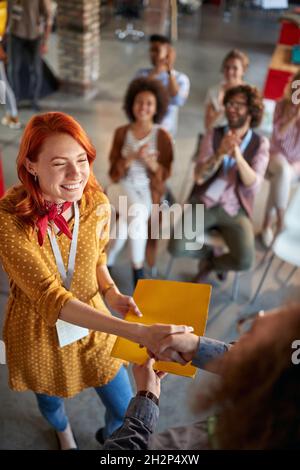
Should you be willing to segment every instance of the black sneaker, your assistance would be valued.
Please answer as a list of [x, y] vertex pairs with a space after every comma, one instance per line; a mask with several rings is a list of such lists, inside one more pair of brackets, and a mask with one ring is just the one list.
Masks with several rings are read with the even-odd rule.
[[144, 268], [139, 268], [141, 269], [133, 269], [133, 277], [134, 287], [135, 287], [138, 281], [138, 280], [146, 278], [145, 277]]
[[105, 440], [103, 434], [103, 429], [105, 428], [99, 428], [96, 433], [95, 436], [96, 439], [100, 445], [103, 445]]

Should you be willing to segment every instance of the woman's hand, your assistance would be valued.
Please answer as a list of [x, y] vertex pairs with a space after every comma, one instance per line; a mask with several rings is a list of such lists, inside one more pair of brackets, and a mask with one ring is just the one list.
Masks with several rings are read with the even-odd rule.
[[107, 292], [104, 297], [105, 301], [109, 308], [120, 314], [123, 318], [127, 314], [129, 310], [139, 317], [143, 316], [142, 315], [135, 302], [133, 298], [129, 296], [121, 294], [119, 291], [114, 288], [110, 288]]
[[161, 324], [157, 323], [149, 326], [143, 324], [143, 333], [140, 347], [146, 347], [151, 356], [159, 358], [161, 353], [163, 353], [166, 348], [162, 348], [163, 341], [170, 335], [178, 334], [183, 333], [190, 333], [193, 331], [193, 327], [188, 326], [184, 325], [173, 325]]
[[137, 154], [136, 159], [144, 163], [146, 167], [147, 168], [153, 172], [157, 171], [159, 165], [157, 161], [158, 157], [158, 152], [156, 151], [150, 151], [149, 146], [149, 144], [144, 144], [146, 145], [141, 146]]
[[139, 365], [135, 364], [132, 369], [136, 385], [137, 391], [148, 391], [154, 394], [158, 399], [160, 395], [160, 385], [161, 379], [167, 375], [166, 373], [161, 371], [157, 371], [157, 372], [153, 370], [154, 359], [149, 358], [143, 365]]
[[158, 157], [158, 152], [154, 152], [150, 154], [147, 154], [141, 159], [144, 163], [147, 168], [154, 173], [156, 172], [159, 166], [157, 159]]

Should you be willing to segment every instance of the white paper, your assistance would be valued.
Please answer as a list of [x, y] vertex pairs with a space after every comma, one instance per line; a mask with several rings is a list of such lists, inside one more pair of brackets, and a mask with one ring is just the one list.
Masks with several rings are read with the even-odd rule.
[[59, 319], [56, 323], [56, 326], [58, 337], [60, 347], [63, 347], [81, 339], [85, 337], [89, 334], [89, 329], [85, 328], [69, 323]]
[[205, 193], [205, 196], [209, 197], [211, 200], [216, 201], [216, 202], [220, 200], [220, 198], [228, 184], [228, 182], [222, 178], [218, 178], [211, 184]]

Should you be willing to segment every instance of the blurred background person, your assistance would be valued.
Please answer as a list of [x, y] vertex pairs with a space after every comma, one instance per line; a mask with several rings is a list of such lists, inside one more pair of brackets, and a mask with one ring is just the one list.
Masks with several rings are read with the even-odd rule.
[[166, 113], [161, 122], [161, 126], [171, 134], [174, 139], [177, 133], [179, 107], [183, 106], [188, 98], [190, 86], [190, 82], [187, 75], [174, 69], [174, 65], [176, 57], [176, 52], [169, 39], [165, 36], [157, 34], [150, 35], [150, 48], [149, 50], [152, 67], [148, 68], [143, 68], [138, 71], [136, 77], [140, 76], [158, 79], [164, 86], [169, 99], [169, 104]]
[[[202, 139], [199, 153], [196, 162], [194, 178], [195, 183], [189, 198], [190, 205], [187, 209], [194, 219], [197, 204], [204, 204], [204, 226], [196, 227], [194, 232], [189, 234], [185, 232], [181, 240], [171, 236], [168, 249], [172, 256], [185, 256], [200, 259], [199, 271], [194, 281], [201, 282], [208, 276], [211, 271], [216, 271], [222, 280], [228, 271], [244, 271], [250, 269], [253, 263], [255, 256], [254, 230], [252, 220], [254, 198], [264, 177], [269, 160], [269, 142], [266, 137], [258, 135], [254, 130], [261, 122], [264, 107], [261, 95], [257, 88], [246, 85], [241, 85], [227, 90], [223, 102], [225, 110], [228, 126], [218, 127], [208, 131]], [[209, 246], [204, 245], [193, 251], [186, 249], [187, 243], [211, 229], [217, 229], [224, 239], [228, 248], [228, 253], [218, 254]], [[183, 216], [189, 217], [186, 211]], [[182, 223], [181, 219], [178, 224]]]
[[299, 405], [300, 381], [299, 348], [295, 351], [294, 342], [300, 339], [300, 305], [278, 307], [278, 309], [252, 316], [252, 326], [233, 347], [209, 338], [198, 337], [191, 333], [171, 336], [162, 341], [159, 360], [169, 360], [187, 363], [191, 361], [194, 365], [218, 374], [210, 381], [207, 391], [199, 390], [193, 406], [195, 414], [208, 414], [208, 418], [201, 419], [189, 425], [170, 428], [163, 432], [155, 434], [159, 413], [160, 380], [165, 374], [153, 370], [153, 360], [147, 361], [144, 365], [132, 367], [138, 392], [131, 401], [126, 413], [124, 423], [104, 444], [104, 450], [116, 449], [187, 450], [262, 450], [299, 449], [300, 441], [300, 418]]
[[[130, 256], [132, 264], [134, 284], [145, 276], [144, 269], [145, 254], [148, 235], [148, 221], [151, 214], [152, 204], [159, 204], [165, 191], [165, 181], [170, 175], [173, 158], [173, 150], [171, 137], [159, 124], [165, 114], [168, 103], [168, 97], [162, 84], [157, 80], [141, 77], [131, 82], [125, 96], [124, 103], [124, 108], [130, 123], [117, 129], [115, 133], [109, 158], [110, 162], [109, 175], [114, 184], [110, 185], [107, 192], [111, 203], [118, 212], [117, 227], [112, 226], [112, 230], [116, 231], [117, 237], [110, 243], [108, 259], [108, 266], [113, 266], [119, 253], [128, 238], [130, 249]], [[134, 215], [130, 214], [129, 209], [134, 204], [140, 204], [139, 211], [137, 207]], [[127, 207], [123, 207], [119, 202], [121, 196], [127, 197]], [[130, 233], [130, 225], [135, 227], [135, 234]]]
[[11, 0], [9, 3], [9, 30], [10, 34], [9, 41], [9, 66], [11, 83], [18, 103], [21, 99], [21, 86], [22, 84], [21, 69], [24, 62], [29, 70], [29, 94], [33, 110], [38, 111], [40, 110], [38, 102], [42, 84], [42, 55], [46, 53], [48, 48], [48, 38], [51, 31], [52, 9], [51, 0]]
[[[294, 91], [296, 90], [292, 88], [292, 83], [300, 80], [300, 71], [292, 77], [288, 86], [284, 97], [276, 104], [273, 123], [273, 131], [271, 139], [270, 154], [270, 160], [267, 172], [267, 177], [270, 182], [270, 189], [262, 233], [262, 239], [264, 246], [269, 247], [272, 243], [275, 235], [283, 229], [283, 224], [284, 214], [288, 204], [290, 193], [292, 183], [297, 181], [300, 176], [300, 105], [295, 95], [296, 102], [292, 97]], [[275, 230], [273, 229], [274, 215], [275, 217]]]
[[1, 123], [6, 126], [8, 126], [12, 129], [21, 129], [21, 124], [18, 115], [18, 111], [15, 97], [12, 89], [8, 81], [6, 72], [6, 68], [7, 56], [5, 51], [3, 42], [5, 35], [6, 31], [8, 14], [7, 9], [7, 1], [0, 1], [0, 79], [3, 85], [1, 88], [1, 92], [3, 96], [1, 96], [1, 101], [5, 99], [6, 115], [1, 119]]
[[222, 64], [223, 81], [217, 85], [213, 86], [208, 90], [205, 102], [205, 129], [208, 130], [214, 127], [225, 125], [227, 123], [225, 114], [225, 110], [223, 105], [223, 101], [226, 91], [231, 88], [238, 86], [244, 83], [244, 76], [249, 64], [249, 59], [247, 55], [238, 49], [232, 49], [225, 57]]

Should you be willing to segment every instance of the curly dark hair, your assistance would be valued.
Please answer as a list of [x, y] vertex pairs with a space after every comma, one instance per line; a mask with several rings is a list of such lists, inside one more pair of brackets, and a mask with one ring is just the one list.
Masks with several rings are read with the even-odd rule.
[[260, 92], [256, 87], [248, 85], [240, 85], [235, 87], [228, 89], [225, 94], [223, 102], [224, 106], [235, 96], [238, 94], [244, 94], [247, 100], [248, 111], [251, 116], [250, 126], [251, 128], [258, 127], [260, 124], [263, 116], [264, 106], [262, 96]]
[[150, 92], [155, 96], [156, 100], [157, 109], [153, 119], [154, 123], [160, 123], [166, 113], [169, 102], [168, 94], [165, 88], [159, 80], [141, 77], [136, 79], [131, 82], [126, 92], [124, 100], [124, 104], [123, 108], [128, 118], [131, 122], [135, 121], [135, 118], [133, 114], [133, 107], [134, 101], [136, 97], [139, 93], [146, 92]]

